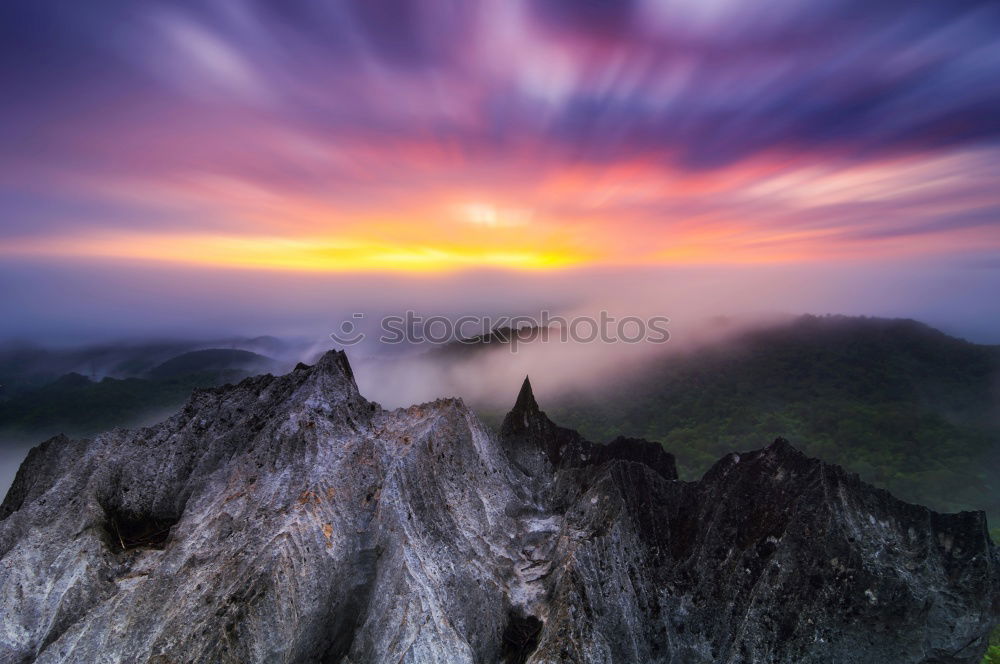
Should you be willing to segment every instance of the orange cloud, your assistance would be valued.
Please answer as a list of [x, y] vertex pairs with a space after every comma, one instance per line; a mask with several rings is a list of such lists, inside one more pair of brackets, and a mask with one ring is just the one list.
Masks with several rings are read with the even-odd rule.
[[[165, 229], [146, 224], [35, 235], [7, 240], [0, 253], [133, 259], [237, 267], [332, 272], [376, 270], [435, 271], [484, 267], [535, 270], [587, 265], [740, 264], [920, 255], [946, 251], [1000, 247], [996, 224], [983, 224], [975, 215], [988, 201], [992, 187], [986, 177], [975, 178], [976, 153], [958, 153], [929, 159], [896, 159], [878, 163], [803, 165], [776, 156], [709, 172], [688, 172], [645, 158], [601, 166], [530, 164], [493, 173], [493, 165], [446, 160], [429, 153], [419, 173], [404, 169], [387, 175], [373, 191], [366, 191], [363, 177], [353, 190], [338, 189], [336, 196], [280, 180], [226, 173], [191, 173], [149, 180], [82, 181], [80, 185], [107, 198], [180, 206], [184, 213], [213, 223]], [[407, 161], [420, 158], [407, 152]]]

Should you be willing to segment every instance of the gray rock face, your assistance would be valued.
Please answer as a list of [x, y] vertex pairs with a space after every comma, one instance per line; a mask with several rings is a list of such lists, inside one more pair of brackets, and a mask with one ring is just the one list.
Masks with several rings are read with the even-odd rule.
[[997, 559], [982, 513], [943, 515], [896, 500], [839, 469], [804, 457], [782, 440], [760, 451], [725, 457], [700, 482], [679, 482], [671, 457], [655, 444], [623, 438], [601, 447], [555, 425], [538, 408], [527, 382], [498, 436], [456, 399], [388, 412], [360, 397], [344, 354], [328, 353], [316, 366], [196, 393], [181, 413], [150, 429], [111, 431], [92, 440], [53, 439], [31, 451], [0, 509], [0, 662], [214, 663], [219, 662], [419, 663], [700, 662], [977, 663], [998, 613]]

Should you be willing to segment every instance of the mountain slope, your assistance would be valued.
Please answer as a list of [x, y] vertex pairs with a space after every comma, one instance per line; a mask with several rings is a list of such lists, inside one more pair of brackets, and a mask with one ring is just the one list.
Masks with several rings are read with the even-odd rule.
[[806, 458], [782, 440], [756, 452], [725, 457], [701, 482], [679, 482], [671, 457], [655, 444], [624, 438], [605, 448], [551, 422], [539, 408], [527, 382], [497, 436], [459, 401], [450, 399], [388, 412], [360, 397], [344, 354], [328, 353], [313, 367], [302, 365], [286, 376], [249, 378], [238, 385], [197, 392], [181, 412], [154, 428], [111, 432], [90, 440], [53, 439], [32, 451], [0, 508], [0, 660], [48, 662], [529, 662], [829, 662], [970, 663], [978, 660], [997, 617], [998, 561], [981, 513], [943, 515], [895, 500], [836, 467]]
[[939, 509], [987, 509], [994, 518], [1000, 518], [1000, 349], [957, 340], [913, 321], [806, 316], [791, 324], [751, 332], [728, 344], [652, 361], [645, 371], [617, 379], [606, 392], [566, 394], [555, 397], [552, 412], [561, 421], [600, 441], [622, 433], [662, 441], [676, 455], [683, 477], [698, 477], [723, 453], [784, 436], [810, 454], [845, 467], [907, 499], [930, 504]]

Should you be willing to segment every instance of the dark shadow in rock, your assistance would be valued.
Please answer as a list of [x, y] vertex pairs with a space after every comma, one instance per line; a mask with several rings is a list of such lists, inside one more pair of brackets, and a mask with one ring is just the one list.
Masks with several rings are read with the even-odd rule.
[[113, 509], [106, 509], [104, 526], [106, 541], [113, 552], [118, 553], [141, 548], [152, 549], [163, 549], [173, 527], [179, 519], [165, 516], [155, 516], [148, 514], [133, 514]]
[[524, 664], [538, 646], [543, 625], [542, 621], [531, 615], [525, 616], [514, 610], [510, 610], [507, 625], [502, 635], [501, 652], [501, 664]]
[[322, 664], [338, 664], [343, 661], [352, 646], [358, 629], [365, 621], [372, 592], [375, 585], [376, 569], [379, 553], [376, 549], [367, 549], [361, 551], [353, 566], [345, 570], [345, 578], [340, 582], [351, 589], [345, 593], [345, 602], [332, 606], [325, 622], [325, 632], [319, 640], [319, 656], [312, 660]]

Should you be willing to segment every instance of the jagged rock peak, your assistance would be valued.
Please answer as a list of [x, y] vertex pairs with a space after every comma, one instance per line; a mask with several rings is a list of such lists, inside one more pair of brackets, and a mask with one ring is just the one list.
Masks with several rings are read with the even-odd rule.
[[302, 362], [297, 363], [293, 370], [293, 375], [302, 372], [308, 374], [321, 374], [330, 376], [334, 378], [341, 378], [348, 382], [356, 391], [357, 387], [353, 370], [345, 352], [341, 350], [330, 350], [323, 353], [313, 366]]
[[528, 475], [539, 477], [557, 466], [574, 467], [607, 463], [615, 460], [641, 463], [658, 473], [665, 479], [676, 479], [677, 475], [674, 457], [665, 451], [659, 443], [619, 436], [607, 445], [590, 442], [575, 431], [558, 426], [541, 410], [533, 394], [530, 380], [526, 376], [513, 408], [506, 416], [501, 427], [501, 440], [512, 463]]
[[515, 412], [539, 412], [539, 407], [533, 393], [532, 387], [530, 381], [530, 377], [526, 375], [521, 387], [513, 409]]
[[623, 438], [597, 446], [542, 414], [526, 380], [499, 437], [458, 401], [447, 400], [386, 412], [360, 397], [345, 354], [332, 352], [281, 377], [263, 376], [196, 394], [183, 412], [151, 428], [108, 432], [90, 440], [53, 439], [31, 451], [0, 510], [0, 662], [47, 664], [85, 662], [164, 664], [174, 662], [321, 664], [500, 664], [594, 663], [777, 664], [976, 664], [1000, 607], [1000, 567], [981, 514], [940, 515], [903, 503], [834, 467], [800, 454], [784, 441], [722, 460], [700, 482], [677, 481], [672, 458], [656, 443]]
[[523, 382], [513, 407], [506, 415], [501, 426], [501, 434], [508, 438], [519, 435], [523, 437], [529, 432], [552, 432], [556, 426], [540, 409], [534, 396], [529, 377], [527, 375]]
[[318, 393], [328, 398], [340, 398], [348, 400], [364, 401], [357, 386], [353, 370], [345, 352], [336, 350], [330, 350], [323, 353], [312, 366], [302, 363], [298, 363], [290, 376], [300, 376], [306, 383], [311, 384]]
[[529, 475], [538, 476], [546, 460], [548, 465], [559, 464], [567, 451], [575, 458], [579, 459], [582, 451], [588, 444], [574, 431], [557, 426], [539, 407], [534, 397], [529, 378], [526, 376], [512, 410], [508, 412], [502, 423], [500, 432], [502, 441], [513, 464]]
[[507, 432], [520, 431], [541, 427], [547, 427], [552, 424], [541, 410], [534, 396], [529, 377], [527, 375], [523, 382], [513, 407], [506, 416], [502, 425], [502, 430]]
[[324, 353], [320, 358], [316, 365], [316, 369], [321, 371], [339, 373], [343, 375], [353, 383], [354, 381], [354, 374], [346, 354], [343, 350], [331, 350]]
[[348, 377], [353, 379], [354, 375], [345, 351], [332, 349], [323, 352], [313, 365], [300, 361], [294, 367], [293, 372], [318, 370], [323, 371], [332, 371], [336, 373], [341, 373]]

